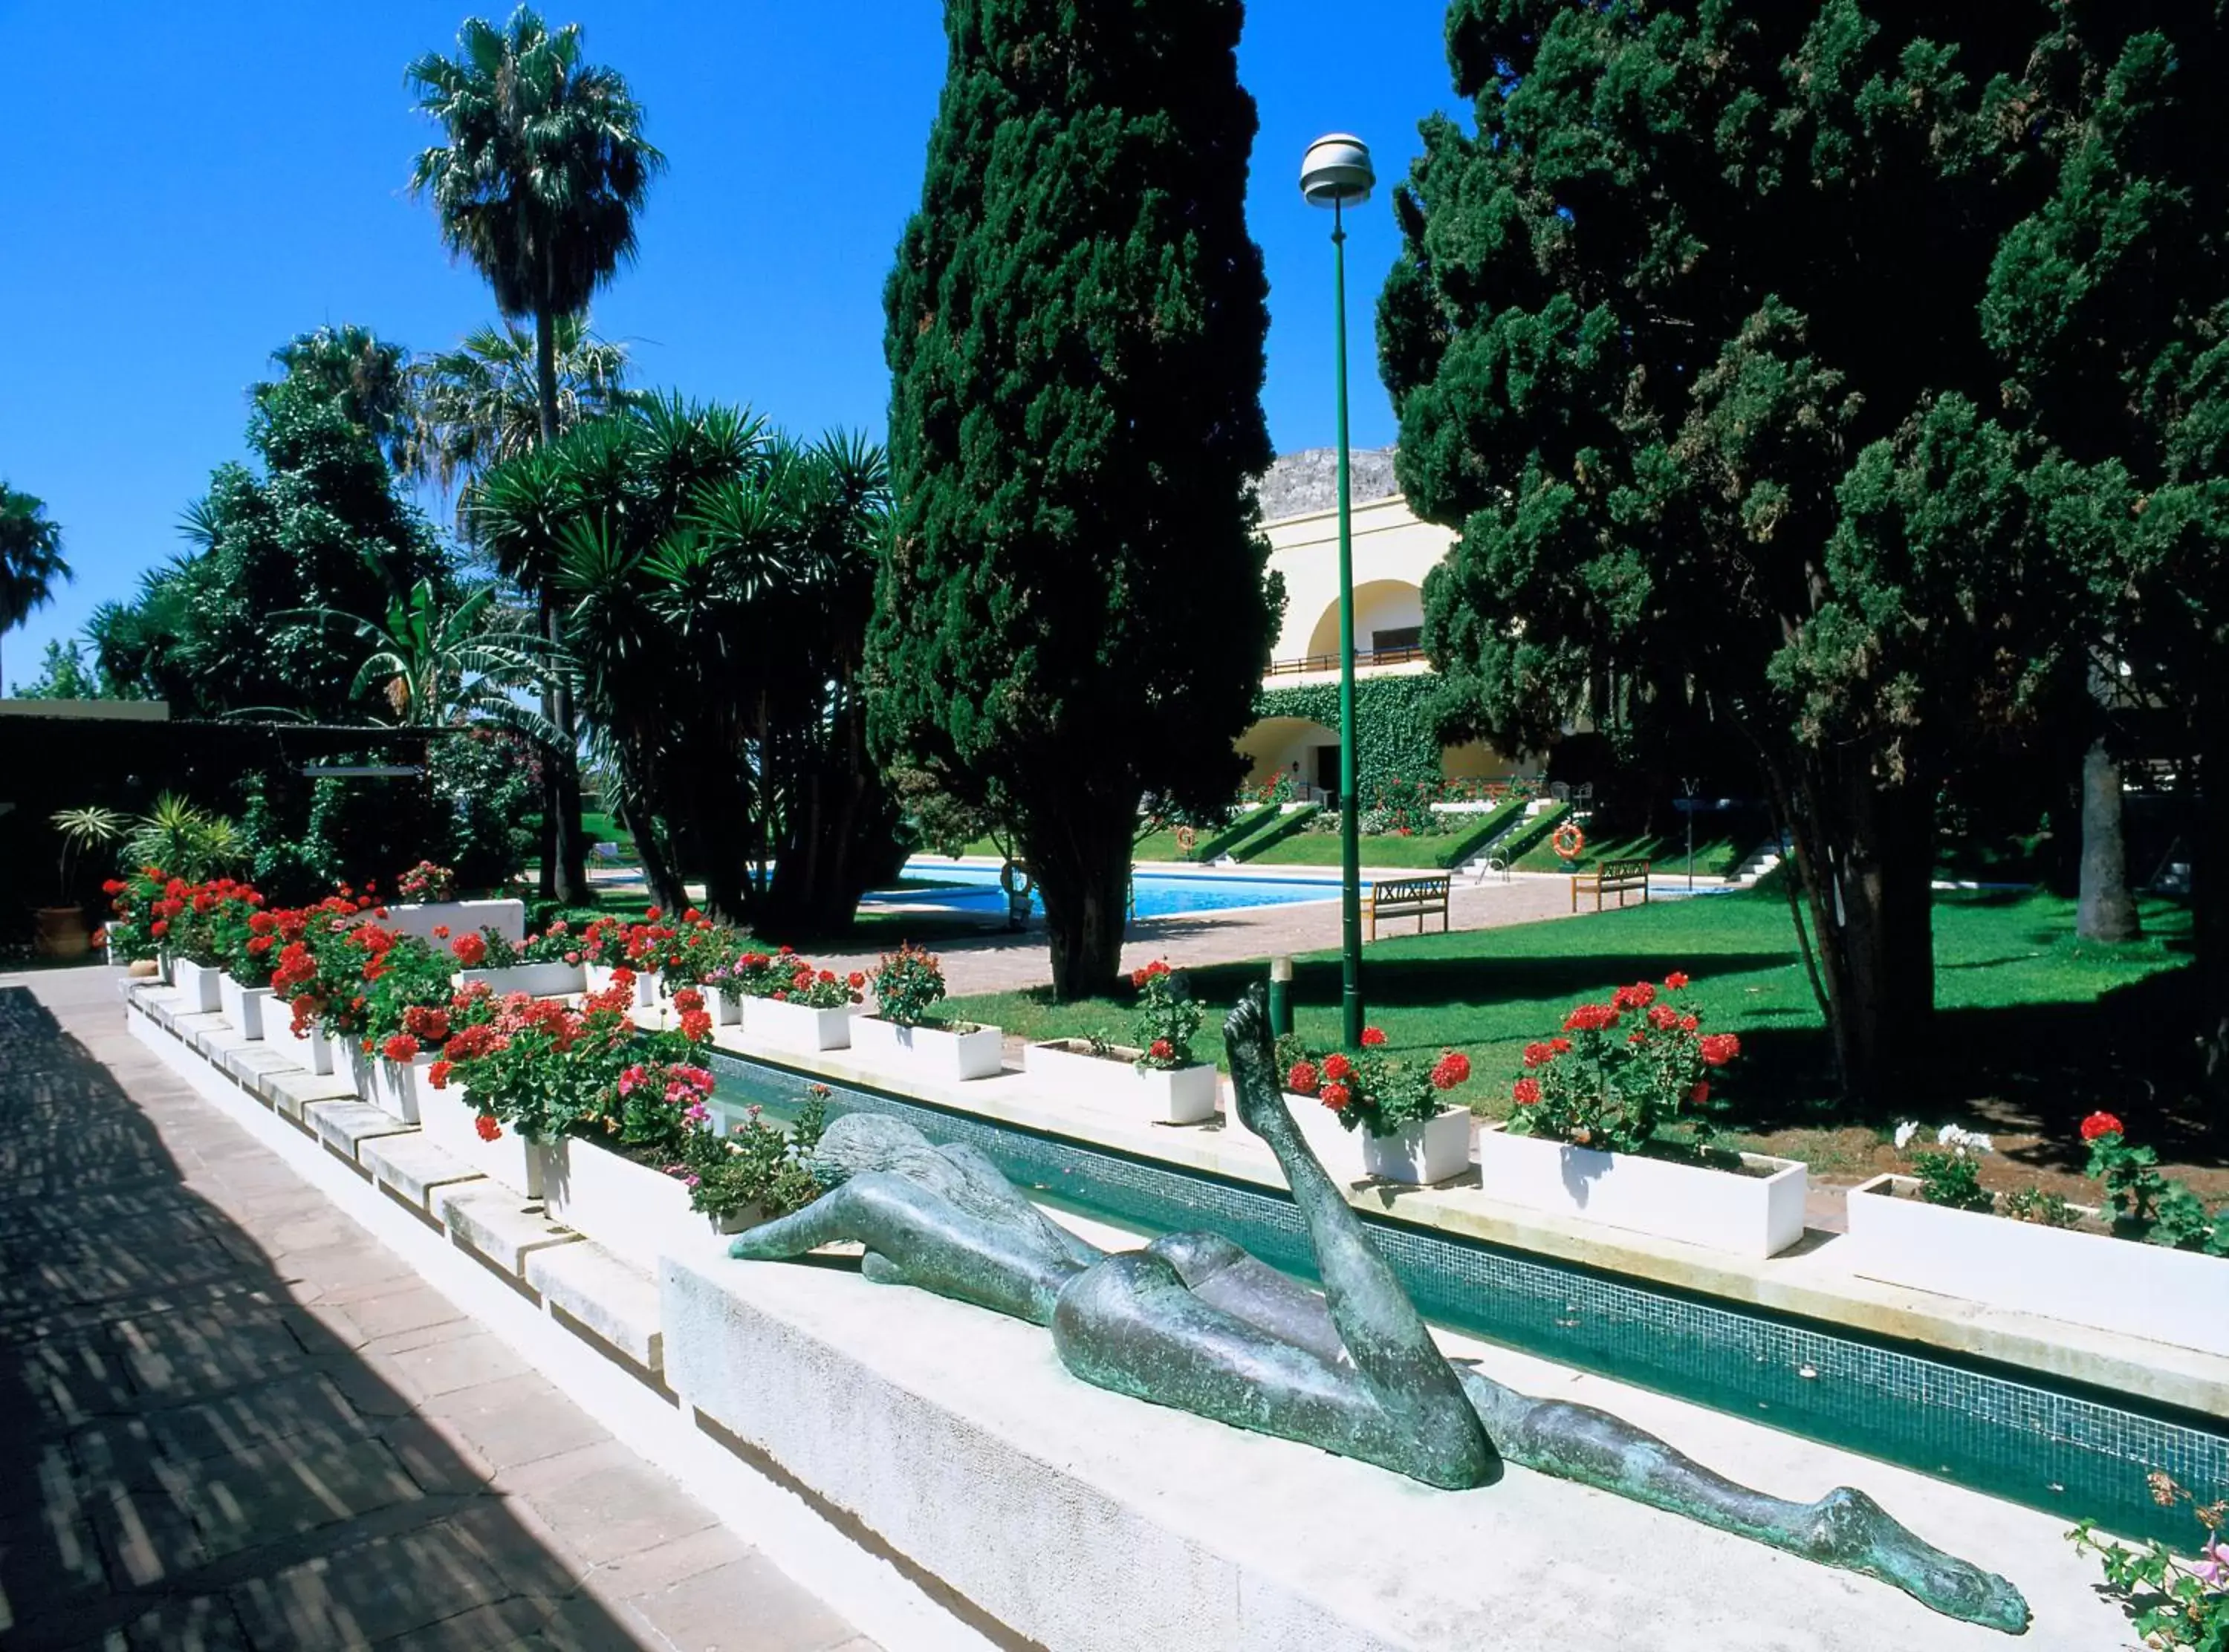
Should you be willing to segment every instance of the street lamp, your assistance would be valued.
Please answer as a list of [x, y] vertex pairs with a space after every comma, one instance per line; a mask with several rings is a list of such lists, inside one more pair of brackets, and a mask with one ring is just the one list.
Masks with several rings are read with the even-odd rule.
[[1353, 605], [1344, 260], [1343, 208], [1367, 202], [1376, 179], [1366, 145], [1351, 134], [1334, 133], [1315, 140], [1304, 155], [1300, 187], [1308, 204], [1333, 210], [1336, 330], [1335, 368], [1340, 627], [1340, 780], [1342, 900], [1342, 1012], [1344, 1041], [1349, 1050], [1359, 1049], [1365, 1021], [1361, 982], [1360, 889], [1355, 701]]

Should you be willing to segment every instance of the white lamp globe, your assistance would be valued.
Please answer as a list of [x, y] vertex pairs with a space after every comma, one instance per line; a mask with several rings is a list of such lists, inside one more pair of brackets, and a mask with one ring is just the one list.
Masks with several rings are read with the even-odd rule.
[[1360, 139], [1350, 134], [1334, 133], [1320, 138], [1309, 145], [1304, 157], [1300, 185], [1308, 204], [1321, 208], [1355, 206], [1368, 202], [1376, 180], [1368, 149]]

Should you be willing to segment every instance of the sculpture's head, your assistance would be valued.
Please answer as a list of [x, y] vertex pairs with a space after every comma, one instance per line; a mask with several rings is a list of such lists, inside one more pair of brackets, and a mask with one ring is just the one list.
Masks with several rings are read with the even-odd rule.
[[843, 1114], [831, 1123], [807, 1160], [807, 1168], [824, 1187], [832, 1188], [857, 1175], [894, 1168], [913, 1155], [935, 1151], [926, 1137], [911, 1125], [888, 1115], [858, 1111]]

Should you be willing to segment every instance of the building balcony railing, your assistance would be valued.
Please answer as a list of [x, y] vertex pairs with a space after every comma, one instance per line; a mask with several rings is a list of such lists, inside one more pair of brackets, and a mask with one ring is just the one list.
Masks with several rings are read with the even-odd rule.
[[[1427, 662], [1426, 651], [1417, 645], [1397, 648], [1355, 651], [1354, 661], [1358, 669], [1378, 666], [1386, 666]], [[1271, 676], [1333, 671], [1339, 669], [1339, 660], [1336, 652], [1270, 662], [1265, 675]]]

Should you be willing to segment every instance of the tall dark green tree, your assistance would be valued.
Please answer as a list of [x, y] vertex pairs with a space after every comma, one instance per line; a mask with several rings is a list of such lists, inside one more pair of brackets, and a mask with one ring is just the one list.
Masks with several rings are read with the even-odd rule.
[[2007, 407], [2004, 364], [1984, 334], [1981, 312], [2001, 248], [2054, 188], [2049, 133], [2058, 89], [2040, 80], [2040, 49], [2066, 8], [1667, 0], [1583, 7], [1550, 0], [1455, 0], [1447, 25], [1450, 62], [1478, 130], [1427, 121], [1426, 151], [1395, 201], [1405, 245], [1380, 304], [1381, 363], [1401, 417], [1400, 480], [1419, 513], [1461, 529], [1455, 553], [1427, 584], [1426, 643], [1444, 673], [1448, 726], [1537, 748], [1603, 668], [1705, 695], [1751, 743], [1795, 847], [1804, 912], [1846, 1087], [1884, 1101], [1900, 1092], [1931, 1016], [1930, 893], [1937, 798], [1947, 778], [2006, 740], [2078, 731], [2063, 772], [2072, 779], [2087, 719], [2046, 714], [2084, 688], [2084, 656], [2130, 498]]
[[272, 360], [285, 374], [283, 380], [258, 386], [254, 394], [261, 401], [282, 392], [306, 394], [332, 402], [352, 422], [366, 432], [398, 471], [408, 469], [415, 424], [415, 394], [408, 349], [379, 338], [371, 330], [350, 323], [337, 327], [324, 325], [300, 335], [273, 352]]
[[[635, 222], [664, 157], [643, 134], [643, 111], [616, 70], [585, 61], [577, 24], [550, 31], [536, 14], [522, 4], [504, 28], [474, 17], [462, 25], [456, 59], [427, 53], [407, 73], [422, 111], [442, 125], [449, 142], [424, 150], [413, 169], [411, 189], [434, 203], [448, 247], [480, 270], [504, 316], [533, 318], [542, 442], [558, 439], [561, 411], [556, 359], [560, 319], [578, 314], [636, 250]], [[575, 905], [589, 902], [575, 754], [568, 745], [551, 763], [545, 810], [549, 841], [543, 860], [545, 891]], [[550, 721], [565, 732], [575, 726], [568, 688], [554, 683], [545, 709]], [[555, 601], [537, 592], [549, 641], [563, 644]]]
[[2050, 163], [2048, 196], [2001, 244], [1982, 309], [1984, 334], [2007, 369], [2006, 400], [2013, 414], [2127, 490], [2128, 509], [2111, 518], [2117, 532], [2109, 598], [2094, 637], [2097, 672], [2139, 750], [2194, 759], [2198, 796], [2187, 839], [2194, 850], [2201, 1004], [2198, 1043], [2219, 1128], [2229, 1132], [2229, 685], [2220, 669], [2229, 656], [2229, 177], [2218, 161], [2229, 145], [2229, 109], [2218, 93], [2229, 65], [2229, 20], [2203, 0], [2142, 0], [2138, 4], [2061, 8], [2039, 43], [2032, 74], [2040, 146]]
[[1241, 772], [1232, 743], [1247, 725], [1271, 639], [1271, 601], [1250, 483], [1271, 458], [1259, 401], [1266, 323], [1264, 274], [1243, 215], [1256, 106], [1237, 80], [1239, 0], [947, 0], [948, 61], [919, 210], [907, 227], [886, 294], [896, 538], [877, 599], [871, 723], [881, 748], [903, 768], [928, 771], [964, 804], [993, 806], [1010, 822], [1045, 902], [1056, 991], [1073, 996], [1108, 986], [1119, 964], [1134, 828], [1146, 794], [1181, 808], [1224, 804]]

